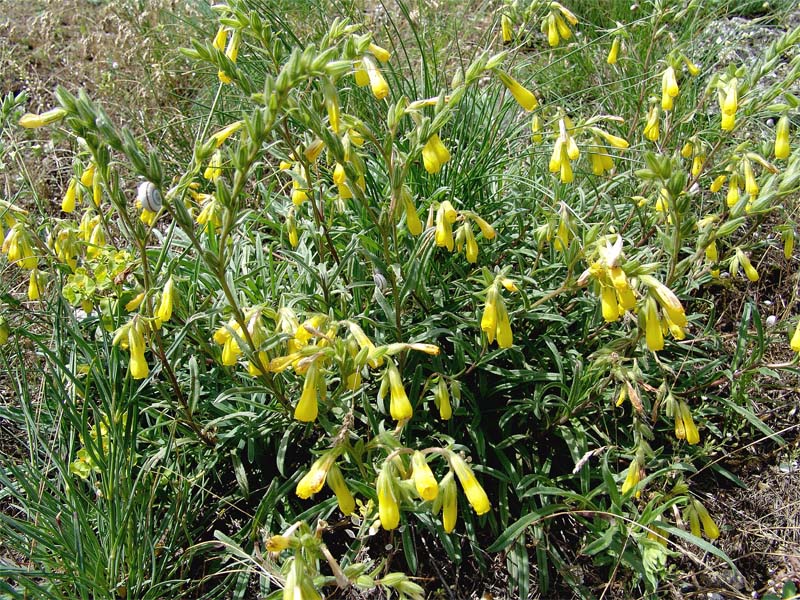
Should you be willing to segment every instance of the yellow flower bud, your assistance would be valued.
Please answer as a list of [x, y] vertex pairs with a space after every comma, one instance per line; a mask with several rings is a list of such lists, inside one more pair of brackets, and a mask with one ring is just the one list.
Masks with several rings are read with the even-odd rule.
[[483, 313], [481, 319], [481, 328], [486, 334], [490, 345], [495, 339], [497, 327], [497, 300], [498, 292], [495, 286], [491, 286], [488, 290]]
[[438, 485], [433, 473], [428, 464], [424, 455], [419, 451], [415, 451], [412, 457], [413, 479], [417, 492], [422, 499], [428, 501], [434, 500], [438, 494]]
[[714, 540], [718, 538], [720, 534], [718, 526], [716, 524], [710, 516], [706, 508], [698, 501], [693, 499], [694, 507], [702, 524], [703, 530], [705, 534], [709, 539]]
[[507, 311], [502, 297], [498, 292], [497, 297], [496, 309], [497, 319], [497, 329], [496, 333], [497, 339], [497, 343], [500, 348], [510, 348], [513, 344], [513, 336]]
[[470, 504], [478, 515], [484, 514], [490, 510], [491, 505], [485, 491], [478, 482], [468, 464], [456, 453], [449, 454], [449, 460], [452, 467], [461, 484], [465, 494]]
[[727, 178], [725, 175], [718, 175], [713, 181], [709, 189], [712, 193], [716, 193], [720, 191], [725, 182]]
[[441, 420], [449, 420], [452, 416], [452, 408], [448, 391], [444, 378], [440, 377], [434, 392], [439, 409]]
[[40, 298], [43, 285], [43, 277], [38, 269], [35, 268], [31, 270], [29, 279], [28, 298], [30, 301], [34, 301]]
[[757, 282], [759, 279], [759, 275], [757, 271], [750, 261], [748, 256], [743, 253], [742, 251], [737, 249], [736, 254], [740, 264], [745, 272], [746, 277], [752, 282]]
[[603, 317], [606, 322], [613, 322], [619, 319], [620, 314], [615, 290], [613, 287], [605, 285], [601, 285], [601, 306]]
[[[621, 487], [621, 493], [625, 496], [629, 491], [634, 490], [641, 480], [643, 470], [637, 459], [634, 459], [629, 466], [626, 477]], [[641, 496], [641, 491], [637, 490], [635, 494], [637, 498]]]

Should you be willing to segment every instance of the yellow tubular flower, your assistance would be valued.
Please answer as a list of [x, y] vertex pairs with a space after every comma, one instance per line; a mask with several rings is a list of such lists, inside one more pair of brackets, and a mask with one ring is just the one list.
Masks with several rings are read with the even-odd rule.
[[74, 212], [76, 206], [77, 190], [77, 180], [73, 177], [69, 182], [67, 190], [62, 201], [61, 208], [63, 212], [70, 213]]
[[434, 239], [437, 246], [441, 247], [445, 247], [452, 252], [454, 247], [454, 242], [451, 221], [447, 219], [445, 205], [443, 203], [438, 209], [436, 215], [436, 226], [434, 235]]
[[614, 288], [610, 286], [601, 284], [601, 292], [600, 296], [601, 300], [601, 307], [604, 320], [610, 323], [618, 320], [620, 316], [617, 298]]
[[542, 118], [538, 115], [534, 115], [531, 122], [532, 141], [535, 143], [541, 143], [543, 139], [543, 136], [541, 132], [542, 128]]
[[655, 352], [663, 349], [664, 345], [663, 334], [659, 317], [655, 301], [650, 297], [646, 300], [645, 321], [646, 342], [648, 349]]
[[438, 494], [438, 485], [433, 473], [428, 464], [424, 455], [419, 451], [415, 451], [412, 457], [413, 479], [417, 492], [422, 499], [428, 501], [434, 500]]
[[481, 319], [481, 329], [486, 333], [489, 344], [493, 343], [496, 335], [498, 317], [497, 310], [497, 298], [499, 294], [497, 287], [493, 285], [488, 289], [483, 313]]
[[709, 189], [712, 193], [716, 193], [720, 191], [725, 182], [727, 178], [725, 175], [718, 175], [713, 181]]
[[470, 504], [478, 515], [484, 514], [490, 510], [491, 505], [485, 491], [477, 480], [468, 464], [456, 453], [449, 454], [449, 460], [452, 467], [461, 484], [465, 494]]
[[736, 254], [748, 280], [752, 282], [757, 282], [759, 279], [759, 274], [749, 259], [750, 258], [741, 251], [737, 249]]
[[223, 51], [225, 47], [227, 42], [228, 30], [224, 26], [220, 26], [216, 34], [212, 43], [213, 47], [220, 51]]
[[406, 216], [406, 225], [409, 231], [412, 235], [417, 236], [421, 234], [423, 229], [422, 223], [418, 215], [413, 201], [409, 193], [404, 193], [402, 196], [402, 200]]
[[562, 17], [558, 14], [554, 15], [557, 30], [559, 35], [563, 40], [567, 40], [572, 37], [572, 33]]
[[[233, 34], [227, 44], [225, 52], [226, 57], [235, 63], [237, 59], [241, 38], [241, 33], [238, 31], [234, 31]], [[225, 84], [230, 84], [232, 81], [230, 77], [223, 71], [219, 69], [218, 74], [219, 81]]]
[[792, 350], [796, 352], [800, 352], [800, 320], [798, 323], [791, 338], [790, 342], [790, 346]]
[[386, 530], [394, 530], [399, 524], [399, 506], [396, 498], [392, 479], [391, 466], [387, 464], [383, 468], [377, 477], [376, 484], [378, 499], [379, 516], [382, 527]]
[[718, 526], [716, 524], [710, 516], [706, 508], [698, 501], [693, 499], [694, 507], [702, 524], [703, 530], [705, 534], [709, 539], [714, 540], [718, 538], [720, 534]]
[[[634, 459], [629, 466], [626, 477], [621, 487], [621, 493], [624, 495], [630, 491], [635, 489], [641, 480], [642, 469], [637, 459]], [[635, 495], [638, 497], [641, 495], [641, 491], [636, 491]]]
[[696, 155], [693, 159], [692, 167], [691, 169], [691, 173], [694, 178], [698, 177], [702, 171], [703, 165], [704, 165], [705, 157], [701, 155]]
[[458, 504], [456, 483], [451, 470], [443, 479], [440, 485], [442, 500], [442, 519], [444, 531], [448, 534], [454, 530], [457, 520]]
[[503, 84], [510, 92], [519, 105], [526, 111], [531, 112], [538, 106], [538, 102], [534, 94], [523, 86], [512, 77], [503, 71], [498, 69], [497, 74]]
[[474, 237], [470, 224], [465, 222], [464, 228], [466, 241], [466, 250], [465, 254], [468, 262], [473, 263], [477, 262], [478, 252], [479, 252], [477, 243]]
[[380, 100], [386, 98], [389, 94], [389, 86], [381, 72], [375, 63], [369, 57], [364, 57], [362, 60], [363, 67], [366, 71], [368, 77], [372, 92], [376, 99]]
[[316, 420], [318, 413], [318, 380], [319, 374], [316, 360], [308, 368], [306, 372], [301, 397], [294, 411], [294, 418], [299, 421], [304, 422], [312, 422]]
[[131, 312], [137, 309], [141, 304], [145, 296], [145, 292], [141, 292], [131, 300], [125, 305], [125, 309], [127, 312]]
[[574, 13], [573, 13], [561, 4], [555, 1], [550, 3], [551, 8], [557, 9], [570, 24], [574, 26], [578, 24], [578, 20]]
[[725, 87], [724, 92], [724, 97], [721, 108], [723, 113], [727, 115], [734, 115], [738, 108], [738, 81], [736, 78], [732, 78]]
[[393, 419], [400, 421], [412, 418], [413, 410], [405, 391], [400, 374], [393, 360], [387, 360], [387, 375], [389, 383], [390, 399], [390, 413]]
[[683, 307], [676, 295], [664, 284], [653, 278], [648, 281], [652, 282], [651, 288], [663, 309], [674, 323], [680, 327], [685, 328], [688, 324]]
[[222, 364], [225, 366], [235, 366], [242, 351], [236, 339], [231, 336], [224, 342], [222, 354]]
[[620, 47], [620, 40], [619, 36], [615, 36], [612, 43], [606, 62], [610, 65], [613, 65], [617, 63]]
[[705, 249], [705, 255], [706, 259], [710, 262], [718, 262], [718, 249], [715, 240], [712, 240]]
[[25, 128], [39, 128], [58, 121], [62, 119], [68, 112], [62, 108], [55, 108], [40, 114], [35, 114], [27, 113], [21, 117], [18, 123], [21, 126]]
[[547, 30], [548, 42], [551, 47], [558, 47], [560, 40], [560, 38], [555, 20], [555, 16], [551, 13], [546, 16], [546, 24]]
[[170, 277], [165, 285], [159, 306], [156, 312], [155, 316], [161, 323], [168, 321], [171, 317], [173, 309], [174, 295], [174, 282], [172, 277]]
[[381, 63], [385, 63], [389, 61], [391, 57], [391, 53], [387, 50], [376, 44], [370, 42], [369, 46], [369, 50]]
[[670, 65], [664, 72], [662, 76], [662, 108], [665, 110], [671, 110], [673, 107], [673, 99], [679, 95], [679, 89], [674, 68]]
[[91, 189], [92, 187], [92, 200], [95, 207], [99, 207], [101, 203], [102, 197], [101, 176], [99, 171], [95, 170], [93, 174]]
[[302, 499], [306, 499], [319, 492], [324, 485], [329, 472], [336, 459], [337, 452], [333, 451], [328, 451], [315, 461], [312, 465], [309, 470], [297, 484], [295, 492], [298, 497]]
[[128, 347], [130, 351], [130, 359], [129, 368], [132, 379], [143, 379], [147, 377], [149, 373], [149, 368], [144, 355], [145, 351], [145, 341], [138, 327], [138, 322], [134, 322], [128, 329]]
[[756, 198], [759, 192], [759, 187], [755, 179], [751, 163], [748, 159], [743, 159], [743, 167], [745, 178], [745, 190], [752, 200]]
[[731, 177], [729, 183], [728, 191], [726, 197], [726, 203], [728, 207], [734, 207], [738, 202], [740, 197], [739, 193], [738, 178], [735, 172]]
[[355, 501], [338, 466], [334, 463], [329, 470], [327, 478], [327, 483], [336, 496], [338, 505], [340, 510], [345, 516], [349, 516], [355, 509]]
[[619, 304], [623, 310], [634, 310], [636, 303], [635, 297], [624, 272], [619, 266], [609, 267], [608, 273], [617, 294]]
[[501, 31], [502, 39], [504, 43], [510, 43], [513, 39], [513, 31], [511, 19], [507, 15], [503, 14], [501, 17]]
[[423, 163], [427, 172], [433, 174], [439, 172], [442, 166], [450, 160], [451, 156], [450, 152], [442, 142], [438, 134], [433, 133], [425, 144], [422, 151]]
[[28, 298], [31, 302], [39, 299], [41, 295], [42, 281], [41, 283], [42, 276], [38, 269], [35, 268], [31, 270], [29, 279], [28, 294]]
[[212, 134], [211, 139], [217, 149], [232, 135], [242, 128], [245, 122], [241, 120], [235, 122]]
[[777, 124], [774, 148], [774, 154], [776, 159], [785, 159], [789, 157], [790, 153], [790, 143], [789, 120], [788, 115], [784, 114], [779, 119]]
[[657, 106], [652, 106], [649, 111], [648, 116], [644, 130], [644, 136], [649, 140], [655, 142], [659, 139], [659, 110]]
[[694, 506], [693, 501], [687, 508], [686, 513], [688, 517], [690, 524], [690, 529], [691, 533], [697, 537], [701, 537], [701, 531], [699, 519], [699, 516]]
[[91, 187], [96, 169], [96, 165], [94, 163], [90, 163], [87, 168], [83, 172], [80, 178], [80, 182], [86, 187]]
[[504, 301], [500, 293], [497, 293], [497, 300], [496, 308], [497, 320], [497, 330], [496, 334], [498, 347], [503, 348], [510, 348], [513, 344], [513, 336], [508, 315]]
[[676, 410], [679, 410], [683, 423], [686, 441], [691, 445], [697, 444], [700, 440], [697, 428], [693, 420], [692, 415], [687, 403], [681, 399]]

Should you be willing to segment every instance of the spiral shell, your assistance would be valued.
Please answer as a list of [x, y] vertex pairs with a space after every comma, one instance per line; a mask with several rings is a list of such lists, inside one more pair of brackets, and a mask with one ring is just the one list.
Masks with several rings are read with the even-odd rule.
[[162, 207], [162, 197], [155, 185], [148, 181], [144, 181], [138, 186], [136, 198], [142, 209], [157, 213]]

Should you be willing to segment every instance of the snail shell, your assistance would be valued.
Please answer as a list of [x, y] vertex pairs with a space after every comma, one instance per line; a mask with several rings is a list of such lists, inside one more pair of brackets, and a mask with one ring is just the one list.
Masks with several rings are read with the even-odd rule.
[[162, 207], [162, 197], [155, 185], [148, 181], [144, 181], [138, 186], [137, 193], [137, 202], [141, 205], [142, 209], [157, 213]]

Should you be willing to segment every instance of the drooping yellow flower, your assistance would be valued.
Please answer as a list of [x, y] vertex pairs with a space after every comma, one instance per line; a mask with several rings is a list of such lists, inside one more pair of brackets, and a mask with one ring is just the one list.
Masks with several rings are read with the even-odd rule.
[[502, 39], [504, 43], [508, 43], [512, 41], [514, 36], [512, 23], [510, 18], [505, 13], [501, 17], [501, 33]]
[[[637, 458], [633, 459], [628, 468], [626, 478], [621, 487], [621, 493], [625, 496], [629, 491], [634, 490], [641, 480], [643, 470]], [[635, 494], [637, 498], [641, 496], [641, 491], [637, 490]]]
[[538, 102], [534, 94], [509, 75], [503, 71], [498, 69], [496, 72], [502, 83], [509, 91], [520, 106], [526, 111], [531, 112], [538, 106]]
[[679, 89], [674, 68], [670, 65], [664, 72], [662, 76], [662, 95], [661, 106], [663, 110], [668, 111], [673, 109], [673, 101], [679, 94]]
[[390, 413], [393, 419], [400, 421], [412, 418], [413, 410], [404, 388], [400, 374], [393, 360], [389, 359], [387, 362], [387, 373], [390, 396]]
[[653, 105], [649, 110], [647, 119], [644, 130], [644, 136], [649, 140], [653, 142], [657, 141], [659, 137], [659, 110], [657, 106]]
[[381, 100], [388, 97], [390, 91], [388, 84], [380, 70], [374, 62], [369, 58], [365, 56], [361, 62], [364, 69], [369, 79], [371, 90], [376, 99]]
[[490, 510], [491, 505], [485, 491], [475, 477], [471, 469], [461, 456], [452, 452], [449, 456], [450, 463], [459, 481], [470, 504], [478, 515], [484, 514]]
[[497, 298], [499, 294], [495, 286], [491, 286], [488, 291], [481, 319], [480, 327], [485, 333], [490, 344], [494, 341], [497, 328]]
[[758, 272], [752, 264], [748, 256], [738, 249], [736, 251], [736, 256], [745, 273], [746, 277], [752, 282], [757, 282], [760, 278]]
[[756, 198], [759, 192], [759, 188], [754, 175], [751, 162], [746, 157], [742, 160], [745, 179], [745, 191], [750, 197], [751, 201]]
[[612, 42], [612, 44], [606, 60], [607, 64], [612, 65], [616, 64], [618, 58], [620, 47], [620, 36], [615, 36]]
[[733, 173], [730, 178], [728, 190], [726, 196], [726, 205], [729, 207], [734, 207], [738, 203], [740, 198], [738, 177], [736, 173]]
[[406, 226], [410, 234], [416, 236], [422, 234], [423, 227], [412, 198], [410, 192], [404, 187], [401, 193], [401, 199], [406, 217]]
[[327, 483], [336, 496], [338, 505], [340, 510], [345, 516], [349, 516], [355, 510], [355, 501], [338, 466], [334, 463], [329, 470], [327, 478]]
[[294, 411], [294, 418], [299, 421], [304, 422], [312, 422], [316, 420], [318, 412], [318, 379], [319, 375], [317, 361], [313, 361], [308, 368], [306, 372], [301, 397]]
[[416, 490], [419, 495], [423, 500], [430, 501], [434, 500], [438, 494], [438, 484], [428, 464], [424, 455], [419, 451], [415, 451], [412, 457], [412, 475]]
[[709, 188], [712, 193], [716, 193], [720, 191], [726, 180], [727, 179], [726, 175], [718, 175], [713, 181]]
[[443, 202], [436, 211], [436, 225], [434, 235], [435, 244], [439, 247], [445, 247], [452, 252], [454, 248], [454, 243], [452, 225], [455, 219], [451, 221], [448, 217], [448, 211]]
[[619, 306], [614, 288], [608, 285], [601, 285], [601, 295], [600, 293], [602, 314], [605, 321], [610, 323], [618, 320], [620, 316]]
[[790, 346], [792, 350], [796, 352], [800, 352], [800, 320], [798, 323], [791, 338], [790, 342]]
[[788, 115], [784, 114], [779, 118], [776, 129], [776, 135], [774, 147], [774, 154], [776, 159], [785, 159], [789, 157], [790, 153], [790, 143], [789, 120]]
[[391, 57], [391, 53], [387, 50], [376, 44], [370, 42], [369, 46], [369, 50], [381, 63], [385, 63], [389, 61]]
[[227, 126], [211, 135], [210, 141], [213, 141], [215, 148], [219, 148], [229, 137], [241, 129], [245, 123], [242, 119], [228, 125]]
[[64, 108], [54, 108], [40, 114], [25, 113], [20, 119], [18, 123], [21, 126], [25, 128], [39, 128], [51, 124], [60, 120], [68, 113]]
[[170, 277], [165, 285], [159, 306], [156, 311], [155, 317], [161, 323], [169, 321], [172, 315], [174, 299], [174, 281], [172, 277]]
[[423, 164], [427, 172], [432, 174], [440, 172], [442, 166], [450, 160], [451, 156], [449, 151], [444, 145], [438, 135], [433, 133], [423, 147], [422, 152]]
[[[233, 62], [235, 63], [237, 59], [241, 40], [241, 32], [237, 30], [233, 32], [233, 33], [227, 43], [225, 51], [225, 56]], [[218, 79], [224, 84], [229, 84], [233, 81], [228, 74], [223, 70], [218, 70]]]
[[219, 51], [223, 51], [226, 45], [227, 41], [228, 33], [228, 29], [224, 26], [220, 26], [217, 31], [212, 43], [212, 46]]
[[718, 98], [720, 105], [722, 115], [721, 124], [722, 131], [730, 131], [734, 129], [735, 125], [735, 114], [738, 108], [738, 80], [732, 77], [722, 88], [718, 90]]
[[513, 335], [508, 314], [506, 308], [505, 303], [500, 293], [498, 291], [496, 308], [497, 316], [497, 330], [496, 334], [498, 347], [503, 349], [512, 347], [513, 343]]
[[125, 305], [125, 309], [127, 312], [131, 312], [135, 310], [140, 306], [143, 301], [145, 297], [145, 292], [141, 292], [132, 299]]
[[[699, 443], [700, 439], [698, 430], [693, 420], [690, 408], [686, 402], [682, 400], [680, 400], [675, 411], [680, 413], [680, 418], [682, 421], [686, 442], [692, 445]], [[678, 417], [676, 417], [676, 437], [678, 437], [678, 427], [677, 423]]]
[[29, 231], [22, 222], [16, 222], [8, 231], [0, 247], [0, 251], [6, 254], [9, 262], [14, 263], [21, 268], [28, 270], [36, 268], [38, 264], [38, 257], [33, 251], [32, 242]]
[[658, 351], [664, 349], [664, 342], [662, 329], [656, 304], [652, 297], [648, 297], [646, 301], [645, 320], [645, 324], [646, 342], [647, 346], [650, 351]]
[[134, 321], [128, 329], [128, 348], [130, 352], [130, 359], [129, 368], [132, 379], [143, 379], [147, 377], [149, 373], [149, 368], [145, 356], [145, 342], [139, 326], [140, 322], [135, 316]]
[[44, 276], [37, 268], [33, 268], [30, 273], [28, 291], [28, 300], [33, 301], [38, 300], [41, 296], [41, 292], [44, 286]]
[[714, 540], [718, 538], [720, 534], [718, 526], [716, 524], [710, 516], [707, 510], [702, 503], [695, 499], [692, 499], [694, 507], [702, 524], [703, 530], [705, 534], [709, 539]]
[[77, 189], [77, 181], [75, 178], [71, 178], [62, 201], [61, 209], [63, 212], [70, 213], [74, 212], [76, 207]]
[[452, 470], [442, 479], [440, 485], [440, 492], [442, 496], [442, 519], [444, 531], [448, 534], [454, 530], [457, 520], [458, 504], [457, 487]]
[[381, 526], [386, 530], [394, 530], [399, 524], [400, 515], [398, 502], [396, 496], [391, 465], [387, 464], [382, 469], [377, 477], [376, 484], [378, 499], [379, 517], [381, 522]]
[[316, 460], [311, 466], [309, 470], [297, 484], [295, 492], [298, 497], [302, 499], [307, 499], [320, 491], [325, 483], [326, 479], [331, 468], [334, 463], [338, 453], [332, 450], [329, 450]]

